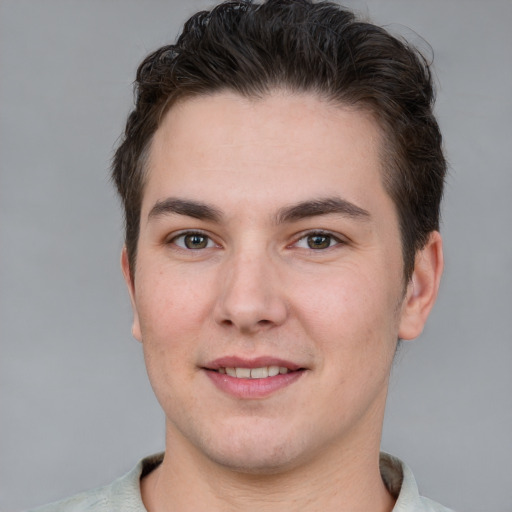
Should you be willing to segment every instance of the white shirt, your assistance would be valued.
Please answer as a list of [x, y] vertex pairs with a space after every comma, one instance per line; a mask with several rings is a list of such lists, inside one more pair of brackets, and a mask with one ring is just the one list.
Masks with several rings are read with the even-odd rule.
[[[147, 512], [142, 501], [140, 487], [140, 479], [158, 466], [163, 459], [163, 454], [158, 454], [142, 460], [128, 473], [107, 486], [78, 494], [74, 496], [33, 510], [32, 512]], [[397, 500], [392, 512], [453, 512], [453, 511], [427, 498], [420, 496], [415, 479], [410, 469], [398, 459], [388, 454], [381, 453], [380, 460], [380, 469], [383, 481], [390, 492]]]

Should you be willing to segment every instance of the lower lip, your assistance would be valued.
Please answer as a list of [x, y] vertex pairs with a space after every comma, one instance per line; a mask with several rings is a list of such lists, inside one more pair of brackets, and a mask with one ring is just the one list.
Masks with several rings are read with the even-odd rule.
[[286, 374], [281, 374], [271, 377], [256, 379], [248, 379], [232, 377], [226, 374], [222, 374], [216, 371], [205, 370], [207, 375], [220, 390], [236, 398], [243, 399], [253, 399], [264, 398], [290, 385], [297, 380], [303, 375], [304, 370], [293, 371]]

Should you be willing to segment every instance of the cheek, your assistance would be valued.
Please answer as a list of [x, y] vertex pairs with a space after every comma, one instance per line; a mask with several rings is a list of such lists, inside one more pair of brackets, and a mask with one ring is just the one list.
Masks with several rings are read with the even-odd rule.
[[392, 349], [398, 329], [397, 306], [398, 299], [396, 287], [383, 280], [380, 274], [380, 281], [372, 275], [366, 274], [352, 267], [346, 271], [332, 272], [328, 279], [303, 282], [301, 288], [296, 288], [296, 302], [303, 325], [308, 332], [310, 338], [320, 343], [336, 357], [341, 360], [348, 360], [348, 352], [352, 361], [364, 360]]
[[195, 274], [191, 275], [187, 272], [173, 271], [163, 268], [162, 270], [141, 276], [140, 282], [145, 284], [137, 292], [137, 309], [139, 316], [143, 338], [153, 343], [161, 343], [165, 344], [178, 341], [180, 337], [187, 337], [190, 332], [200, 328], [208, 315], [211, 305], [208, 291], [211, 287], [204, 275]]
[[198, 280], [194, 281], [179, 272], [172, 273], [161, 271], [140, 275], [140, 288], [136, 290], [137, 309], [142, 335], [142, 344], [147, 371], [151, 384], [160, 403], [167, 412], [179, 407], [178, 391], [183, 382], [193, 378], [196, 369], [195, 365], [201, 330], [204, 326], [207, 307], [205, 290]]
[[373, 280], [363, 275], [353, 272], [346, 276], [324, 282], [324, 287], [308, 286], [303, 289], [303, 304], [310, 304], [300, 312], [302, 326], [316, 347], [316, 353], [320, 355], [316, 362], [319, 373], [330, 384], [325, 391], [314, 398], [319, 407], [329, 411], [334, 422], [347, 418], [348, 410], [360, 415], [385, 391], [395, 350], [398, 325], [395, 302], [392, 290], [380, 285]]

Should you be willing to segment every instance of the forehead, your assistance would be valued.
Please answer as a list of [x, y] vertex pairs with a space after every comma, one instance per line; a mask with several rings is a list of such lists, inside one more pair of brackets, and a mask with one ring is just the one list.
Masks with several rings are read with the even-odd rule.
[[267, 203], [272, 196], [277, 202], [307, 200], [313, 195], [330, 196], [334, 194], [351, 195], [353, 200], [366, 202], [369, 189], [382, 189], [380, 152], [381, 134], [377, 124], [369, 113], [331, 103], [313, 94], [277, 91], [262, 98], [248, 98], [228, 92], [185, 99], [177, 103], [167, 112], [154, 136], [149, 154], [148, 175], [143, 205], [163, 194], [172, 195], [189, 194], [227, 201], [229, 191], [237, 193], [239, 198], [250, 198], [255, 205], [263, 194]]

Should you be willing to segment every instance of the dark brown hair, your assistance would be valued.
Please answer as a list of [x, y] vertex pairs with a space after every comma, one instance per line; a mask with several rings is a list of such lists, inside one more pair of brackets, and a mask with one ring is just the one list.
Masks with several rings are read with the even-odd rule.
[[125, 214], [125, 239], [132, 276], [135, 272], [136, 254], [147, 156], [152, 138], [164, 114], [178, 99], [228, 90], [250, 97], [261, 97], [275, 89], [285, 89], [296, 92], [311, 92], [334, 102], [370, 112], [379, 124], [383, 135], [383, 183], [397, 209], [401, 231], [405, 279], [409, 279], [413, 271], [416, 251], [424, 246], [430, 232], [439, 228], [440, 204], [446, 167], [441, 145], [441, 135], [432, 111], [434, 94], [429, 66], [421, 54], [380, 27], [357, 20], [353, 13], [333, 3], [304, 0], [269, 0], [259, 5], [249, 1], [224, 2], [210, 11], [199, 12], [189, 19], [175, 44], [162, 47], [147, 57], [138, 68], [135, 86], [136, 98], [135, 108], [128, 117], [125, 133], [113, 159], [113, 178], [123, 202]]

